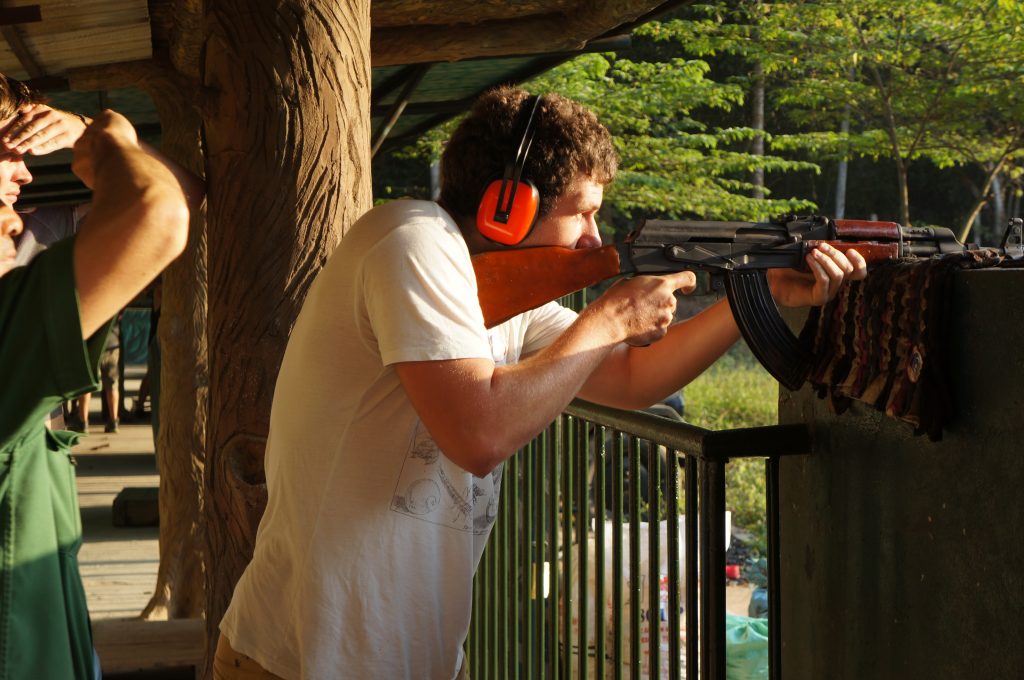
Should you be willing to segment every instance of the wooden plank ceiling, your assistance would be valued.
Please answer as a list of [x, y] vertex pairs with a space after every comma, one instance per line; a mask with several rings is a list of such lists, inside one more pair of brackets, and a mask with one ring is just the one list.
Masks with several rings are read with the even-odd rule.
[[152, 38], [148, 4], [146, 0], [7, 0], [0, 4], [0, 21], [6, 16], [13, 21], [0, 28], [4, 39], [0, 45], [0, 72], [19, 79], [33, 79], [64, 75], [69, 69], [148, 59], [152, 57]]
[[[497, 84], [521, 82], [584, 50], [622, 49], [633, 27], [690, 0], [375, 0], [371, 1], [373, 85], [371, 108], [374, 152], [411, 141], [430, 128], [464, 111], [478, 94]], [[168, 44], [193, 55], [183, 61], [198, 60], [201, 38], [200, 1], [181, 0], [0, 0], [0, 72], [31, 83], [47, 92], [53, 105], [90, 115], [107, 106], [127, 113], [149, 142], [159, 141], [159, 124], [149, 98], [129, 82], [118, 82], [121, 64], [144, 64], [167, 53]], [[36, 179], [24, 192], [24, 203], [76, 202], [87, 198], [87, 192], [70, 173], [68, 154], [62, 153], [31, 160]]]

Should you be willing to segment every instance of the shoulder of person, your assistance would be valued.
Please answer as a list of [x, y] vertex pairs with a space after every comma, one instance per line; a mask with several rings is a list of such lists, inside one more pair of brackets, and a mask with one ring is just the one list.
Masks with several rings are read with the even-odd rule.
[[23, 221], [25, 231], [33, 233], [40, 244], [47, 245], [71, 236], [76, 233], [78, 224], [81, 218], [77, 206], [42, 206], [30, 208], [24, 211], [19, 211]]

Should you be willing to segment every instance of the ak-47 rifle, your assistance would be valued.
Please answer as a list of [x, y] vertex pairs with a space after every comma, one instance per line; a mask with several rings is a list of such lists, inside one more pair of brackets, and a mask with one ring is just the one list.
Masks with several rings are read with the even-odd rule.
[[[782, 320], [767, 283], [766, 270], [774, 268], [805, 268], [804, 257], [810, 249], [824, 241], [843, 252], [855, 248], [869, 264], [897, 258], [928, 257], [962, 252], [975, 246], [961, 244], [949, 229], [932, 227], [911, 228], [888, 222], [789, 216], [766, 223], [647, 220], [621, 243], [590, 249], [544, 247], [488, 252], [473, 256], [481, 307], [488, 328], [542, 304], [607, 279], [622, 275], [662, 274], [684, 270], [707, 271], [714, 289], [724, 287], [741, 333], [760, 362], [782, 384], [793, 391], [802, 385], [809, 371], [811, 356]], [[1011, 220], [1001, 246], [1002, 254], [1015, 259], [1024, 258], [1021, 218]]]

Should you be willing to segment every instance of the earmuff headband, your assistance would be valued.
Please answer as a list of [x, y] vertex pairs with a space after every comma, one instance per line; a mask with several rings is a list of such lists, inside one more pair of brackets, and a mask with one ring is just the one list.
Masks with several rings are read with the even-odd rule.
[[532, 97], [533, 101], [521, 141], [518, 147], [514, 163], [506, 166], [494, 215], [494, 220], [501, 223], [507, 223], [511, 212], [516, 193], [519, 187], [522, 173], [525, 162], [536, 133], [535, 120], [537, 111], [542, 97], [538, 95]]

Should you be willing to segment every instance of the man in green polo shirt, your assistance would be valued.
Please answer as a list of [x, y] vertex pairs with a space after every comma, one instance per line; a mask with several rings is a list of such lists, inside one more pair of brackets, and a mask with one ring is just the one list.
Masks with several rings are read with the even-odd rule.
[[[130, 123], [117, 113], [104, 112], [76, 139], [72, 169], [93, 192], [92, 208], [76, 236], [41, 252], [28, 266], [13, 268], [14, 238], [21, 230], [21, 219], [12, 211], [8, 194], [16, 196], [18, 171], [7, 166], [22, 162], [17, 150], [0, 157], [0, 271], [0, 680], [94, 678], [91, 634], [77, 560], [81, 529], [75, 486], [74, 462], [68, 451], [74, 435], [44, 428], [44, 415], [57, 404], [97, 387], [97, 365], [110, 319], [183, 250], [187, 238], [188, 210], [182, 184], [160, 160], [142, 148]], [[10, 130], [23, 111], [11, 108], [0, 84], [0, 130]]]

